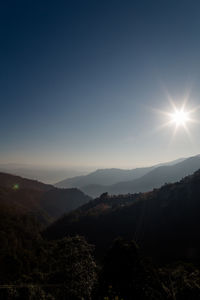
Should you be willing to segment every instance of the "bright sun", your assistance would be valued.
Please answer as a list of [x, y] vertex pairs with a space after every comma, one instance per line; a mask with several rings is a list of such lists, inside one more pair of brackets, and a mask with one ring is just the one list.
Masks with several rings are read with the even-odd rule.
[[189, 120], [189, 113], [183, 110], [175, 110], [175, 112], [171, 114], [171, 121], [177, 125], [178, 126], [185, 126], [186, 124]]
[[195, 123], [200, 124], [199, 120], [195, 120], [194, 117], [194, 113], [196, 113], [199, 109], [200, 111], [200, 106], [195, 107], [191, 109], [190, 107], [190, 110], [186, 109], [186, 105], [188, 102], [189, 96], [185, 97], [184, 98], [182, 103], [183, 104], [178, 107], [171, 97], [168, 94], [168, 98], [170, 105], [171, 103], [172, 108], [171, 112], [164, 111], [160, 110], [154, 110], [159, 113], [163, 115], [167, 118], [165, 123], [164, 123], [157, 128], [157, 130], [161, 130], [166, 127], [170, 126], [174, 127], [174, 130], [172, 134], [172, 141], [176, 134], [179, 129], [181, 130], [183, 129], [186, 133], [191, 140], [191, 134], [189, 128], [190, 123]]

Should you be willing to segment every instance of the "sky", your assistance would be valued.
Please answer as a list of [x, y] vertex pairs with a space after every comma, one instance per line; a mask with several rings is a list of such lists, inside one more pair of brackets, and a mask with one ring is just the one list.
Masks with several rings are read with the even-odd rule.
[[[0, 126], [0, 163], [22, 163], [57, 166], [102, 168], [109, 167], [129, 168], [148, 165], [194, 155], [200, 153], [200, 125], [196, 122], [187, 122], [188, 132], [181, 125], [174, 136], [175, 124], [161, 126], [167, 121], [166, 116], [158, 111], [172, 112], [173, 108], [169, 99], [179, 108], [187, 97], [186, 110], [192, 110], [200, 105], [200, 1], [190, 0], [128, 1], [124, 0], [44, 1], [40, 0], [12, 1], [0, 1]], [[192, 116], [196, 121], [200, 120], [200, 111], [196, 109]]]

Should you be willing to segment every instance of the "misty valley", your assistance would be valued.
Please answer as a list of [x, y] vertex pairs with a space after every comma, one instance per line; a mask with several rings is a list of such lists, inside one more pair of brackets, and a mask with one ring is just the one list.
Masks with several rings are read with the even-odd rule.
[[0, 300], [200, 300], [200, 0], [195, 0], [0, 0]]
[[[106, 185], [104, 191], [95, 198], [91, 198], [77, 188], [73, 187], [66, 188], [45, 184], [37, 181], [6, 173], [0, 173], [0, 241], [1, 245], [0, 256], [0, 299], [53, 299], [57, 300], [72, 299], [170, 299], [200, 299], [200, 241], [199, 237], [200, 223], [200, 156], [194, 156], [162, 166], [155, 166], [138, 170], [126, 171], [125, 177], [126, 181], [121, 181], [125, 171], [115, 170], [102, 170], [96, 172], [105, 174], [97, 177], [95, 172], [78, 178], [79, 182], [102, 183], [106, 176], [112, 177], [109, 173], [117, 173], [113, 176], [114, 186], [123, 186], [124, 194], [107, 193]], [[74, 187], [77, 178], [66, 180]]]

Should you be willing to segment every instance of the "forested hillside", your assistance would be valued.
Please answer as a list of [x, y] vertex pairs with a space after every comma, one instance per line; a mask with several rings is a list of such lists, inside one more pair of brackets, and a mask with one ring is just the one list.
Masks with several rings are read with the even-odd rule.
[[193, 175], [189, 176], [174, 184], [167, 184], [158, 189], [145, 193], [111, 196], [106, 194], [89, 203], [77, 210], [63, 217], [53, 224], [47, 229], [46, 234], [49, 238], [55, 238], [64, 236], [68, 234], [80, 234], [85, 236], [90, 242], [95, 244], [97, 252], [101, 252], [111, 243], [113, 239], [119, 236], [135, 240], [147, 253], [159, 261], [172, 261], [178, 259], [185, 259], [191, 261], [199, 261], [200, 253], [200, 244], [198, 236], [200, 228], [200, 170]]
[[87, 196], [82, 192], [77, 189], [59, 189], [52, 186], [44, 184], [40, 182], [4, 173], [0, 173], [0, 204], [10, 206], [14, 206], [18, 213], [27, 213], [36, 216], [38, 220], [44, 223], [47, 223], [54, 220], [58, 217], [65, 213], [69, 212], [74, 209], [88, 202], [91, 198]]

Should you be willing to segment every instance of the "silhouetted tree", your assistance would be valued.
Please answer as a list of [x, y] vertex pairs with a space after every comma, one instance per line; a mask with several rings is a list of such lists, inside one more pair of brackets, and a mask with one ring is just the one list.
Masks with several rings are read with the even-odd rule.
[[55, 284], [59, 284], [63, 285], [65, 299], [90, 299], [91, 297], [92, 289], [96, 279], [96, 265], [92, 256], [93, 247], [87, 243], [83, 237], [78, 236], [74, 237], [67, 237], [57, 241], [54, 245], [51, 253], [53, 261], [51, 268], [53, 269], [49, 276], [49, 282]]
[[135, 299], [139, 300], [150, 299], [165, 299], [163, 294], [165, 294], [153, 268], [149, 262], [144, 260], [139, 251], [138, 247], [134, 241], [128, 241], [121, 239], [117, 239], [106, 255], [101, 275], [100, 276], [100, 288], [102, 296], [109, 296], [114, 299], [114, 295], [120, 297], [124, 299]]

